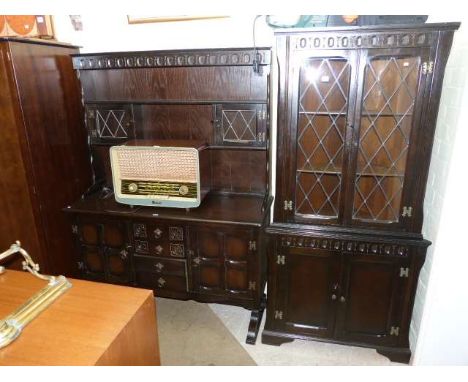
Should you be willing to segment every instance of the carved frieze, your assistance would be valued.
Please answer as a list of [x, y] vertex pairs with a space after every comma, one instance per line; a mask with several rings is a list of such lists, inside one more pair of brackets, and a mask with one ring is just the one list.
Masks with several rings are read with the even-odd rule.
[[338, 33], [334, 35], [319, 33], [311, 33], [292, 37], [292, 46], [294, 50], [332, 49], [345, 49], [368, 48], [392, 48], [411, 47], [430, 46], [434, 40], [435, 36], [433, 32], [408, 32], [356, 34], [344, 33]]
[[73, 56], [73, 67], [80, 70], [109, 69], [140, 68], [208, 66], [244, 66], [253, 65], [255, 56], [260, 65], [270, 65], [270, 50], [266, 49], [258, 49], [257, 51], [251, 50], [224, 50], [196, 51], [152, 52], [129, 52], [118, 54], [105, 54]]
[[331, 250], [341, 251], [359, 254], [396, 256], [408, 256], [409, 251], [407, 246], [403, 245], [365, 241], [338, 239], [302, 237], [294, 236], [280, 236], [281, 246], [286, 247], [307, 248], [311, 248]]

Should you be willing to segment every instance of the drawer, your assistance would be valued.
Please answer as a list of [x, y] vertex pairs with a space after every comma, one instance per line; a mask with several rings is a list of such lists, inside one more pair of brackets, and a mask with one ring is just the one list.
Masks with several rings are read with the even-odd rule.
[[187, 278], [183, 277], [171, 275], [164, 275], [159, 273], [142, 271], [136, 271], [136, 281], [138, 286], [139, 286], [156, 290], [165, 290], [177, 292], [188, 292]]
[[161, 258], [157, 258], [138, 256], [135, 255], [134, 258], [135, 270], [138, 272], [154, 272], [159, 274], [168, 275], [172, 275], [185, 277], [186, 273], [186, 260], [176, 260]]
[[162, 243], [143, 241], [145, 240], [135, 240], [134, 243], [135, 247], [135, 251], [137, 254], [141, 254], [153, 256], [175, 258], [185, 258], [185, 244], [182, 242], [174, 242], [168, 243], [160, 242]]
[[183, 226], [177, 225], [169, 225], [161, 223], [155, 222], [151, 222], [147, 223], [143, 222], [133, 222], [133, 237], [138, 240], [144, 240], [152, 242], [160, 243], [177, 242], [183, 242], [185, 238], [185, 231]]

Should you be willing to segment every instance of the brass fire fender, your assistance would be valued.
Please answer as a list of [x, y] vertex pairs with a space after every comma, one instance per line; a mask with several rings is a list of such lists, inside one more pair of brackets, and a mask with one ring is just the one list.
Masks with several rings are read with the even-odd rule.
[[[15, 242], [9, 249], [0, 254], [0, 261], [18, 252], [26, 259], [22, 263], [23, 269], [28, 271], [35, 276], [48, 282], [47, 286], [42, 289], [28, 300], [10, 315], [0, 320], [0, 348], [7, 346], [17, 338], [21, 333], [23, 328], [28, 324], [60, 296], [73, 285], [63, 276], [50, 276], [39, 274], [39, 265], [34, 262], [26, 251], [22, 249], [19, 241]], [[0, 265], [0, 274], [5, 273], [5, 268]]]

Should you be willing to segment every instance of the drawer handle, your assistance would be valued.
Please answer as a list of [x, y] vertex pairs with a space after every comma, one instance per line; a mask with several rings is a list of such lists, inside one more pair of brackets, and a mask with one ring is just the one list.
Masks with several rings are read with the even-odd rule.
[[155, 265], [156, 269], [157, 267], [157, 271], [161, 272], [164, 267], [164, 264], [163, 264], [159, 262], [156, 264]]
[[337, 298], [338, 297], [334, 294], [332, 294], [331, 298], [332, 300], [336, 300]]
[[340, 302], [344, 303], [346, 300], [344, 296], [341, 296], [340, 298]]
[[157, 254], [161, 254], [163, 251], [163, 247], [159, 245], [157, 246], [156, 246], [155, 250]]
[[153, 231], [154, 235], [154, 238], [157, 239], [161, 238], [163, 231], [158, 228]]
[[163, 288], [166, 283], [166, 282], [161, 276], [157, 281], [159, 287], [162, 288]]

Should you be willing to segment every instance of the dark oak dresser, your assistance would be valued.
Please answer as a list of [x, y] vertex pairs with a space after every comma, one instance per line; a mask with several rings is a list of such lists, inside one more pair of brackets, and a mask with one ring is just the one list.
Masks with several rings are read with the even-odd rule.
[[457, 23], [414, 26], [342, 28], [286, 31], [276, 33], [279, 80], [277, 169], [273, 223], [266, 229], [270, 242], [268, 254], [268, 301], [266, 322], [261, 342], [276, 345], [296, 339], [309, 339], [376, 348], [378, 352], [395, 361], [410, 362], [408, 335], [417, 282], [429, 242], [422, 237], [423, 205], [443, 76]]
[[[80, 88], [70, 55], [78, 52], [78, 47], [55, 42], [10, 37], [0, 39], [0, 236], [0, 248], [7, 248], [16, 240], [20, 240], [40, 266], [42, 271], [49, 274], [71, 274], [73, 270], [73, 239], [66, 216], [61, 212], [64, 206], [76, 200], [92, 184], [91, 169], [80, 95]], [[17, 263], [8, 266], [20, 268], [21, 264]]]
[[[86, 279], [151, 288], [157, 296], [238, 305], [253, 311], [246, 342], [255, 343], [265, 304], [266, 260], [264, 228], [269, 222], [272, 199], [269, 195], [268, 95], [270, 66], [270, 49], [237, 49], [131, 52], [73, 55], [73, 63], [81, 81], [86, 121], [95, 179], [94, 186], [85, 193], [82, 198], [65, 209], [72, 220], [72, 230], [76, 239], [76, 264], [78, 275]], [[109, 160], [109, 148], [131, 139], [156, 140], [193, 140], [207, 143], [211, 165], [211, 191], [198, 208], [186, 209], [131, 206], [117, 203], [112, 192], [112, 175]]]

